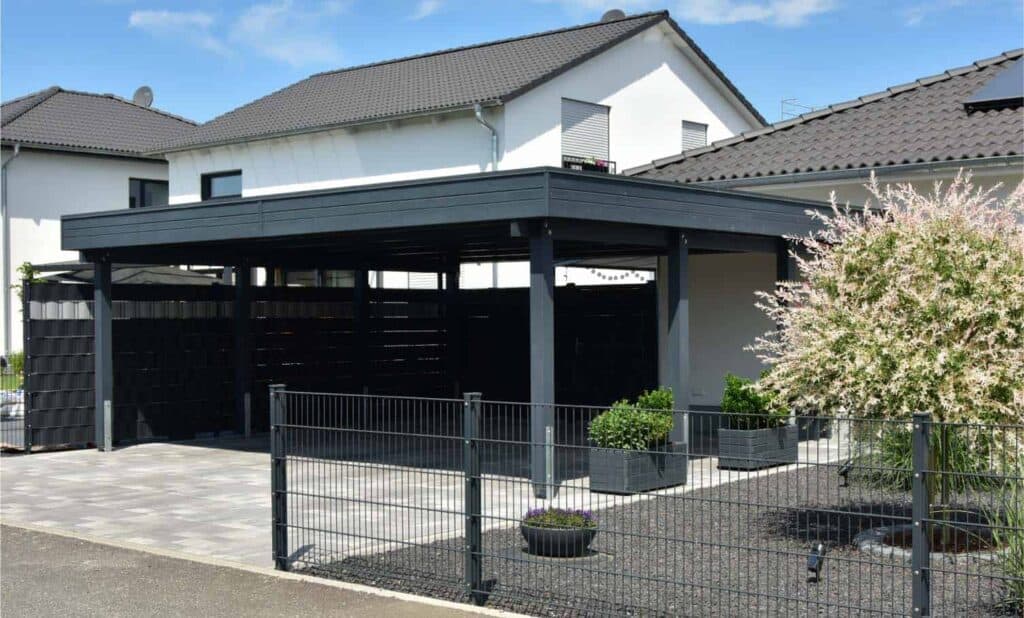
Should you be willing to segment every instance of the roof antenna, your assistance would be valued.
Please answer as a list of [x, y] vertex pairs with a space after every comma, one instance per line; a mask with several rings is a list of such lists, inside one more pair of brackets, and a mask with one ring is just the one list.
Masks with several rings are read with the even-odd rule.
[[622, 19], [626, 17], [624, 11], [617, 9], [610, 9], [603, 14], [600, 21], [603, 22], [607, 22]]
[[143, 85], [134, 92], [132, 100], [135, 105], [148, 108], [152, 105], [154, 96], [152, 89], [148, 86]]

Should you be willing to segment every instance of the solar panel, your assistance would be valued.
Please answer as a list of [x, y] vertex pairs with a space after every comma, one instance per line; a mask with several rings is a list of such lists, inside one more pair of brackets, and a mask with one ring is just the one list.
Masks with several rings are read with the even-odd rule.
[[1024, 57], [1015, 61], [997, 73], [970, 96], [964, 103], [968, 111], [1003, 108], [1024, 105]]

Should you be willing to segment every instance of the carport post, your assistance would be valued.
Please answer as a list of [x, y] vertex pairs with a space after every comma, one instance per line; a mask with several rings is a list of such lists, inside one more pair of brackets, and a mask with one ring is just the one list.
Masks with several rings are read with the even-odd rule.
[[553, 454], [554, 448], [554, 286], [553, 239], [549, 225], [545, 221], [530, 228], [530, 292], [529, 296], [531, 413], [530, 418], [531, 464], [531, 476], [535, 497], [540, 498], [549, 498], [555, 495], [554, 462]]
[[368, 393], [368, 335], [369, 301], [368, 271], [364, 268], [359, 268], [353, 272], [354, 279], [353, 298], [354, 370], [356, 393]]
[[460, 265], [457, 253], [449, 256], [444, 277], [446, 284], [444, 292], [444, 303], [446, 320], [448, 364], [449, 375], [452, 385], [452, 392], [456, 395], [461, 392], [463, 363], [462, 359], [463, 339], [460, 300]]
[[237, 431], [248, 438], [251, 430], [251, 376], [250, 329], [251, 269], [246, 265], [241, 265], [235, 268], [235, 293], [233, 309], [234, 347], [234, 372], [235, 426]]
[[666, 275], [667, 302], [666, 306], [665, 367], [666, 386], [672, 388], [676, 411], [670, 437], [676, 450], [682, 444], [684, 451], [688, 449], [690, 437], [688, 412], [690, 403], [689, 316], [688, 295], [689, 268], [688, 259], [688, 250], [685, 236], [676, 230], [669, 233]]
[[112, 343], [112, 297], [111, 264], [108, 258], [102, 257], [94, 261], [94, 343], [95, 397], [95, 441], [100, 451], [112, 451], [113, 398]]

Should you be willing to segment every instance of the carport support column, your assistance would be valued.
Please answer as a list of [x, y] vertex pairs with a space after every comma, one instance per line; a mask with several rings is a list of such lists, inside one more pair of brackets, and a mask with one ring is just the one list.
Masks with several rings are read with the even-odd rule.
[[456, 253], [449, 256], [444, 278], [446, 282], [444, 297], [446, 324], [448, 363], [449, 375], [452, 385], [453, 396], [458, 396], [461, 392], [463, 377], [463, 340], [462, 317], [460, 302], [460, 266], [459, 257]]
[[108, 451], [112, 450], [113, 399], [112, 304], [111, 263], [107, 257], [94, 261], [94, 348], [95, 392], [95, 441], [99, 450]]
[[353, 272], [354, 279], [353, 290], [353, 322], [354, 344], [353, 375], [354, 373], [356, 391], [360, 393], [367, 393], [369, 377], [368, 342], [369, 300], [368, 270], [364, 268], [359, 268]]
[[[690, 403], [689, 313], [688, 292], [689, 269], [687, 241], [683, 234], [674, 231], [669, 233], [667, 257], [664, 272], [666, 291], [664, 353], [664, 385], [671, 388], [674, 396], [676, 411], [688, 411]], [[689, 415], [676, 412], [670, 438], [673, 443], [689, 445]]]
[[530, 422], [531, 458], [531, 476], [535, 496], [539, 498], [549, 498], [555, 495], [554, 460], [554, 401], [555, 397], [554, 378], [554, 282], [553, 239], [546, 221], [530, 227], [530, 355], [531, 413]]
[[243, 265], [235, 268], [235, 294], [233, 310], [234, 343], [235, 417], [235, 426], [237, 431], [248, 438], [251, 431], [251, 416], [252, 394], [250, 328], [251, 306], [251, 269], [247, 266]]

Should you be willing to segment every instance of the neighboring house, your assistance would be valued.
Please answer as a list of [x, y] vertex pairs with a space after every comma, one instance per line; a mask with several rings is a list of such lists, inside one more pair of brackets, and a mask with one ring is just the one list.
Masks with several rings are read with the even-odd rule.
[[10, 286], [19, 282], [17, 267], [24, 262], [45, 263], [78, 258], [77, 254], [60, 250], [60, 216], [66, 214], [167, 204], [167, 161], [149, 152], [157, 145], [195, 127], [191, 121], [111, 95], [71, 91], [56, 86], [3, 103], [0, 113], [3, 166], [2, 187], [3, 220], [2, 240], [3, 268], [2, 337], [0, 349], [5, 353], [22, 348], [20, 299]]
[[648, 178], [792, 197], [827, 200], [833, 191], [841, 203], [864, 204], [870, 196], [863, 186], [874, 171], [880, 183], [909, 183], [928, 191], [935, 181], [950, 181], [961, 168], [972, 170], [977, 185], [986, 186], [1003, 183], [1003, 193], [1014, 189], [1024, 178], [1024, 52], [1020, 49], [826, 108], [628, 170], [627, 174]]

